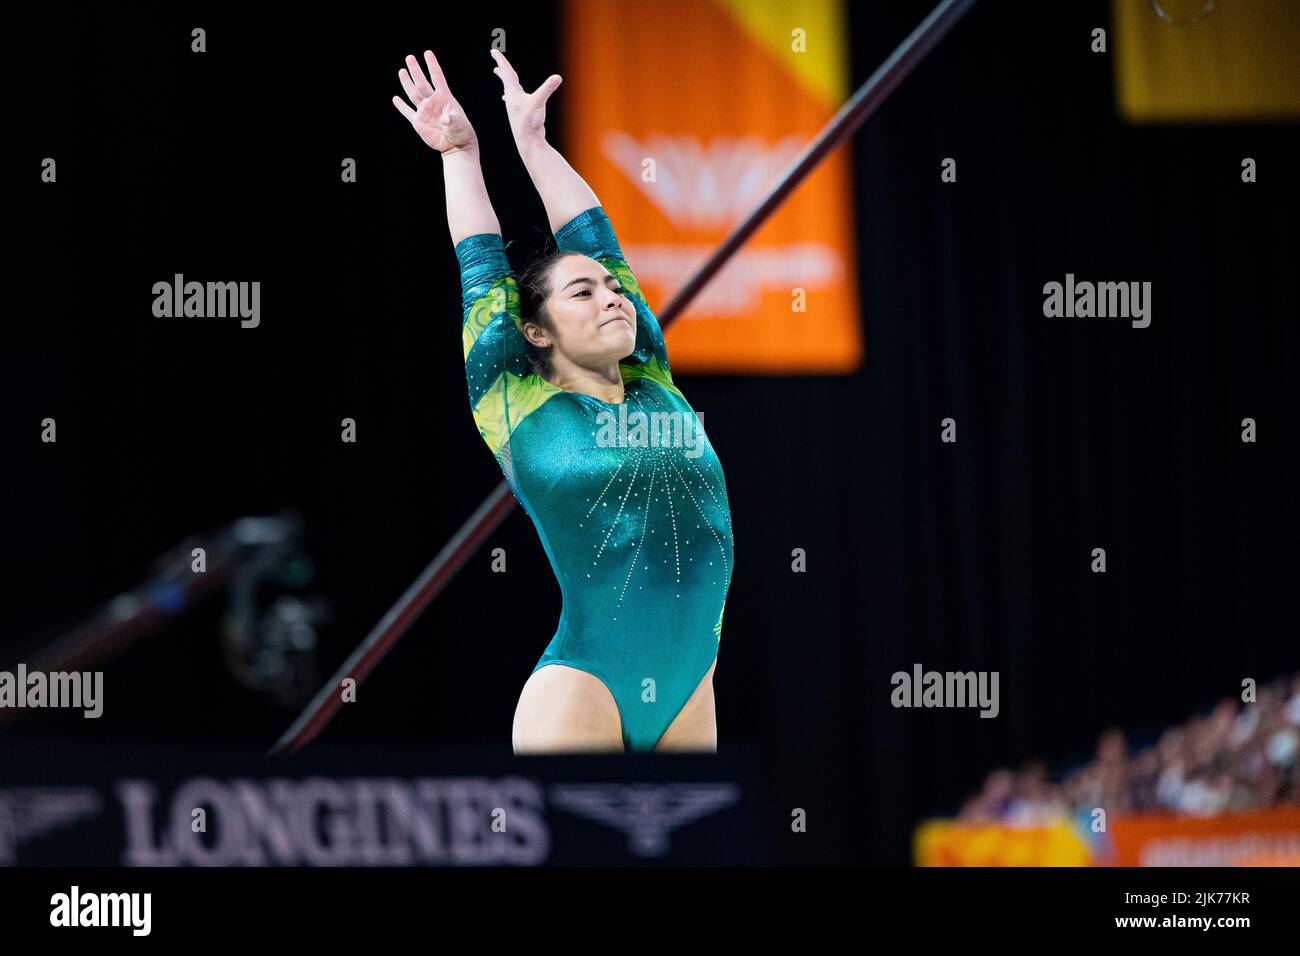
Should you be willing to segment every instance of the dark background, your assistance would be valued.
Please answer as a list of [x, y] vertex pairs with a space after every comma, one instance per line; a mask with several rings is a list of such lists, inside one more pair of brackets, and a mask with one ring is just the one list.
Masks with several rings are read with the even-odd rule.
[[[1088, 756], [1101, 729], [1121, 725], [1139, 742], [1241, 687], [1296, 669], [1297, 402], [1295, 125], [1128, 127], [1115, 117], [1111, 56], [1089, 52], [1090, 29], [1110, 25], [1107, 3], [978, 4], [852, 140], [860, 281], [866, 364], [847, 378], [678, 376], [726, 467], [737, 559], [716, 680], [720, 746], [757, 746], [771, 800], [776, 858], [788, 862], [907, 862], [916, 821], [955, 809], [991, 768], [1039, 756], [1059, 770]], [[158, 553], [240, 516], [296, 509], [306, 520], [318, 572], [311, 589], [334, 606], [320, 654], [326, 674], [340, 663], [501, 478], [468, 411], [459, 335], [459, 279], [447, 232], [440, 162], [391, 106], [403, 55], [434, 48], [483, 145], [485, 175], [516, 265], [547, 238], [545, 213], [513, 148], [487, 50], [494, 27], [506, 28], [509, 55], [530, 89], [558, 67], [556, 10], [545, 3], [508, 8], [454, 4], [285, 17], [154, 6], [50, 10], [13, 37], [20, 77], [10, 84], [14, 208], [0, 389], [1, 667], [143, 578]], [[516, 696], [559, 619], [559, 593], [534, 529], [518, 508], [326, 731], [332, 744], [508, 747]], [[152, 745], [266, 748], [295, 716], [231, 682], [216, 650], [220, 601], [202, 607], [105, 667], [109, 704], [98, 722], [48, 712], [13, 729], [16, 741], [84, 740], [126, 753]], [[262, 281], [262, 326], [153, 318], [151, 285], [179, 271], [189, 279]], [[1153, 324], [1043, 318], [1041, 286], [1070, 272], [1080, 279], [1153, 282]], [[889, 676], [919, 661], [927, 670], [998, 670], [1002, 712], [893, 709]], [[926, 13], [930, 4], [850, 5], [852, 80], [859, 85]], [[564, 89], [548, 109], [550, 137], [564, 149]], [[794, 806], [809, 810], [809, 833], [783, 838]], [[42, 157], [58, 159], [58, 185], [37, 181]], [[208, 54], [189, 53], [191, 27], [208, 30]], [[509, 574], [489, 572], [492, 547], [508, 550]], [[359, 183], [339, 183], [341, 158], [357, 159]], [[941, 418], [957, 419], [958, 444], [939, 442]], [[1259, 183], [1240, 182], [1242, 157], [1257, 158]], [[339, 442], [341, 418], [358, 420], [358, 443]], [[41, 444], [39, 421], [57, 419], [58, 444]], [[940, 183], [939, 162], [958, 159], [958, 183]], [[1258, 444], [1240, 442], [1241, 418], [1257, 419]], [[1092, 548], [1107, 549], [1107, 574], [1089, 572]], [[794, 547], [808, 552], [807, 574], [790, 572]]]

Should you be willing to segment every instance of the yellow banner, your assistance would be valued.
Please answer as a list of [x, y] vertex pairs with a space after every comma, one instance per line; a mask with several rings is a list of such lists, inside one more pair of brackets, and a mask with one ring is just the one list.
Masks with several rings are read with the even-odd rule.
[[916, 865], [924, 866], [1028, 867], [1033, 866], [1087, 866], [1092, 864], [1091, 854], [1084, 840], [1071, 825], [1064, 822], [1042, 827], [1014, 828], [998, 825], [971, 826], [950, 821], [935, 820], [922, 823], [914, 835], [914, 854]]
[[[565, 152], [597, 193], [614, 226], [627, 260], [657, 313], [724, 238], [756, 207], [781, 174], [848, 97], [847, 24], [843, 0], [809, 0], [796, 5], [773, 0], [626, 0], [614, 8], [594, 0], [565, 0], [562, 60], [565, 85]], [[848, 145], [826, 158], [697, 297], [666, 337], [674, 371], [803, 373], [852, 371], [862, 360]]]
[[1264, 121], [1300, 117], [1300, 4], [1294, 0], [1205, 0], [1155, 0], [1166, 19], [1159, 16], [1149, 0], [1112, 0], [1113, 50], [1119, 113], [1130, 122], [1181, 122]]

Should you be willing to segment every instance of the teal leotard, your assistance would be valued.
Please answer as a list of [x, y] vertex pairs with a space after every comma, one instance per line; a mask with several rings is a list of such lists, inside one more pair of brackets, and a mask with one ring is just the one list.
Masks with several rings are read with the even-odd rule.
[[470, 405], [478, 428], [516, 496], [535, 525], [561, 589], [562, 609], [557, 630], [534, 669], [561, 663], [595, 675], [609, 688], [621, 715], [623, 743], [628, 750], [651, 750], [707, 673], [718, 652], [724, 608], [733, 566], [731, 521], [722, 467], [694, 412], [672, 380], [662, 332], [623, 256], [605, 212], [598, 205], [580, 214], [556, 232], [557, 247], [597, 259], [617, 279], [637, 312], [636, 350], [619, 364], [626, 398], [622, 406], [554, 386], [533, 372], [525, 356], [517, 286], [499, 234], [474, 234], [456, 245], [463, 287], [463, 342]]

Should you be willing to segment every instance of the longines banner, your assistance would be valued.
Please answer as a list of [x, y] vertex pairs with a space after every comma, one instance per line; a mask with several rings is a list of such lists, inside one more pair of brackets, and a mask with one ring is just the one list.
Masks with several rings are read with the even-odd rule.
[[[564, 0], [563, 52], [565, 151], [596, 192], [614, 226], [627, 261], [658, 312], [694, 270], [751, 211], [849, 96], [847, 17], [843, 0], [623, 0], [614, 16], [609, 5], [591, 0]], [[850, 143], [826, 158], [697, 297], [666, 337], [673, 369], [719, 372], [849, 372], [861, 363], [860, 310], [855, 274]], [[635, 43], [628, 43], [628, 23], [637, 23]]]
[[38, 753], [7, 750], [0, 758], [0, 866], [462, 866], [763, 864], [769, 862], [758, 828], [757, 774], [753, 756], [729, 754], [695, 758], [588, 757], [515, 759], [510, 755], [418, 751], [372, 755], [324, 750], [285, 760], [256, 755], [138, 751], [130, 758], [44, 748]]

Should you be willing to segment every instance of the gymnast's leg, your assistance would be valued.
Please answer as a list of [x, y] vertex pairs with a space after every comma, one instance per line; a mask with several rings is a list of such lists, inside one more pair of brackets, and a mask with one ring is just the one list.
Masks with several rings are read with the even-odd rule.
[[526, 682], [516, 708], [512, 737], [515, 754], [624, 751], [621, 717], [613, 696], [601, 680], [590, 673], [560, 664], [549, 664], [535, 671]]
[[655, 751], [703, 752], [717, 753], [717, 730], [715, 705], [712, 680], [716, 664], [716, 658], [686, 704], [656, 744]]

